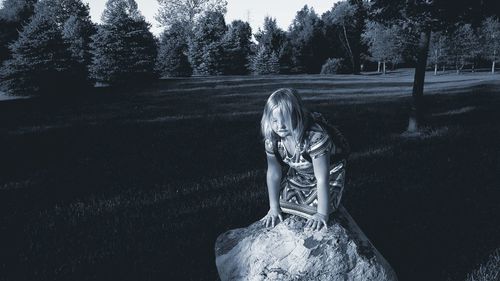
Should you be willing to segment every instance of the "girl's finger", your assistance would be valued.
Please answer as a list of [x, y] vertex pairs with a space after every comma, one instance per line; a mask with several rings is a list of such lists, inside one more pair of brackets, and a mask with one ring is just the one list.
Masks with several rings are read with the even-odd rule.
[[313, 230], [316, 231], [318, 226], [318, 221], [315, 221], [313, 224]]
[[271, 226], [274, 227], [275, 225], [275, 218], [273, 215], [271, 219], [272, 223]]
[[322, 229], [323, 225], [324, 224], [320, 221], [318, 224], [318, 230], [317, 228], [318, 231]]
[[306, 228], [309, 228], [312, 224], [313, 221], [312, 220], [308, 220], [306, 224]]
[[278, 216], [281, 222], [283, 222], [283, 218], [281, 214], [278, 215]]

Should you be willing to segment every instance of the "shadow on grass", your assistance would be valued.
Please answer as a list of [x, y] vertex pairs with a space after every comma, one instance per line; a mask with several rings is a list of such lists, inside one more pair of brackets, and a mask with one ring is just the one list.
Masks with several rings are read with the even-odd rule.
[[[260, 112], [267, 93], [248, 93], [240, 104], [233, 98], [225, 104], [216, 103], [203, 93], [196, 96], [100, 95], [51, 103], [39, 100], [10, 101], [0, 104], [0, 151], [2, 158], [0, 169], [0, 232], [4, 234], [0, 242], [0, 280], [217, 280], [213, 248], [216, 237], [229, 229], [246, 226], [263, 216], [267, 210], [267, 193], [265, 185], [265, 159], [259, 130]], [[322, 112], [345, 133], [353, 149], [344, 204], [366, 234], [394, 268], [401, 280], [462, 280], [494, 249], [500, 247], [500, 222], [499, 195], [500, 155], [499, 98], [493, 94], [475, 92], [449, 96], [429, 96], [428, 128], [419, 137], [401, 135], [407, 124], [408, 98], [358, 103], [339, 103], [322, 100], [307, 100], [307, 105], [313, 110]], [[185, 116], [173, 120], [167, 116]]]

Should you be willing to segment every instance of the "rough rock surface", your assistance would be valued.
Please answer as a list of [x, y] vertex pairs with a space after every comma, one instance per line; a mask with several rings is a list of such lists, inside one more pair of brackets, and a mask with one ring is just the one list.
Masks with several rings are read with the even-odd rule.
[[358, 280], [362, 281], [379, 280], [397, 280], [395, 273], [387, 262], [373, 246], [344, 208], [341, 206], [335, 215], [330, 219], [327, 230], [323, 229], [319, 231], [304, 230], [306, 220], [295, 216], [289, 216], [284, 221], [273, 228], [265, 228], [259, 220], [248, 227], [228, 231], [217, 238], [215, 249], [217, 270], [222, 281], [231, 280], [342, 280]]

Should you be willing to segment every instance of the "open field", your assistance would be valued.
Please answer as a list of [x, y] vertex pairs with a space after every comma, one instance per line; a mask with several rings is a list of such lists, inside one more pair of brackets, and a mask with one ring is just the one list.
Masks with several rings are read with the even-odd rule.
[[146, 88], [115, 92], [99, 89], [85, 96], [46, 100], [37, 99], [7, 100], [0, 103], [0, 280], [217, 280], [213, 248], [217, 235], [229, 229], [248, 225], [264, 215], [268, 207], [265, 183], [265, 156], [259, 130], [260, 115], [268, 94], [280, 87], [296, 87], [310, 109], [321, 112], [341, 129], [350, 141], [353, 151], [349, 166], [347, 188], [343, 204], [378, 249], [392, 265], [401, 280], [462, 280], [500, 246], [500, 109], [500, 76], [483, 73], [453, 74], [433, 76], [428, 72], [426, 85], [427, 129], [418, 137], [405, 136], [411, 92], [412, 72], [398, 71], [385, 76], [374, 75], [231, 77], [168, 79]]

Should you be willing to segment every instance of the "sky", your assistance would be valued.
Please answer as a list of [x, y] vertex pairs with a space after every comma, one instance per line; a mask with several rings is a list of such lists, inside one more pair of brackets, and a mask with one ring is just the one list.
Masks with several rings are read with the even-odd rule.
[[[282, 29], [287, 30], [297, 12], [306, 4], [311, 7], [320, 15], [333, 7], [333, 4], [339, 0], [248, 0], [227, 0], [228, 4], [227, 9], [227, 13], [225, 18], [227, 24], [236, 19], [244, 20], [249, 22], [252, 28], [252, 32], [256, 33], [258, 29], [263, 24], [265, 16], [271, 16], [276, 19], [278, 24]], [[136, 0], [140, 11], [145, 16], [146, 20], [152, 24], [152, 32], [157, 35], [162, 31], [154, 18], [159, 6], [157, 0]], [[90, 13], [93, 21], [100, 22], [101, 15], [105, 6], [105, 0], [83, 0], [83, 2], [88, 3], [90, 7]]]

